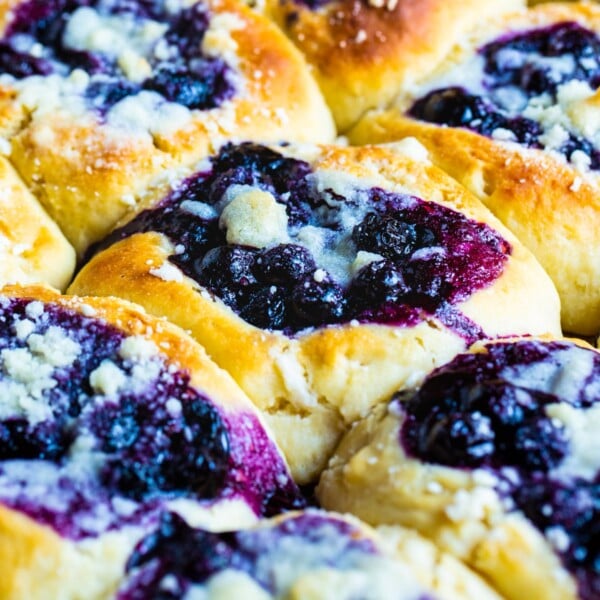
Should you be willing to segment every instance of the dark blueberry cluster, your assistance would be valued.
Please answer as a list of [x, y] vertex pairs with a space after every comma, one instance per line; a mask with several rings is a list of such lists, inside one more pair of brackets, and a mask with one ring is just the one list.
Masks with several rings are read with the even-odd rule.
[[[482, 85], [486, 91], [485, 96], [471, 93], [459, 86], [433, 90], [415, 102], [409, 110], [409, 115], [420, 120], [455, 127], [463, 127], [490, 137], [497, 128], [511, 131], [516, 142], [532, 148], [541, 148], [540, 137], [544, 131], [536, 121], [514, 113], [514, 108], [504, 106], [503, 95], [507, 93], [514, 97], [514, 92], [521, 93], [526, 99], [546, 93], [555, 100], [557, 89], [560, 85], [573, 80], [586, 81], [593, 90], [600, 86], [600, 38], [593, 32], [576, 23], [562, 22], [553, 26], [505, 36], [482, 47], [479, 51], [485, 62]], [[579, 135], [570, 132], [569, 138], [558, 150], [568, 158], [577, 149], [591, 158], [591, 169], [600, 169], [600, 153], [590, 141]], [[551, 67], [548, 60], [571, 60], [572, 64], [561, 67]]]
[[[336, 208], [330, 206], [310, 177], [310, 165], [257, 145], [243, 144], [238, 146], [228, 145], [212, 161], [211, 170], [192, 177], [156, 208], [142, 213], [126, 226], [116, 231], [93, 252], [137, 232], [159, 231], [181, 246], [184, 251], [169, 258], [184, 272], [216, 295], [248, 322], [259, 327], [293, 333], [309, 327], [351, 321], [408, 324], [422, 318], [422, 313], [435, 314], [470, 338], [475, 331], [471, 322], [449, 311], [449, 307], [490, 284], [501, 274], [511, 249], [508, 243], [486, 225], [469, 220], [459, 213], [436, 204], [374, 188], [358, 191], [357, 198], [345, 201], [365, 213], [364, 219], [348, 232], [340, 232], [342, 225]], [[199, 201], [215, 208], [231, 185], [250, 185], [269, 192], [286, 207], [292, 242], [262, 249], [226, 244], [225, 231], [219, 230], [217, 214], [200, 216], [185, 209], [184, 201]], [[382, 257], [361, 269], [348, 285], [343, 286], [329, 274], [318, 269], [315, 258], [307, 248], [293, 240], [293, 233], [306, 225], [317, 227], [359, 251], [374, 253]]]
[[[126, 569], [128, 576], [117, 595], [117, 600], [141, 600], [147, 598], [182, 598], [192, 585], [202, 584], [210, 577], [228, 568], [246, 573], [259, 585], [272, 594], [277, 593], [277, 579], [273, 572], [277, 563], [288, 563], [296, 559], [296, 554], [285, 555], [285, 550], [294, 539], [305, 547], [303, 554], [303, 564], [307, 566], [312, 546], [321, 546], [309, 568], [336, 567], [344, 569], [344, 561], [351, 562], [347, 552], [351, 550], [367, 555], [377, 554], [377, 550], [371, 541], [357, 537], [357, 530], [343, 521], [316, 514], [307, 513], [288, 519], [273, 527], [238, 532], [214, 533], [199, 529], [193, 529], [175, 514], [168, 513], [163, 516], [158, 529], [140, 542], [129, 559]], [[346, 543], [331, 544], [330, 535], [336, 535]], [[161, 584], [168, 575], [170, 583], [168, 592], [161, 588]], [[264, 561], [267, 554], [274, 558], [270, 561]], [[324, 555], [328, 541], [330, 550]], [[262, 556], [261, 569], [257, 565]]]
[[[104, 113], [120, 100], [143, 90], [155, 91], [169, 101], [181, 104], [191, 109], [210, 109], [218, 106], [234, 94], [229, 68], [221, 59], [204, 56], [199, 48], [208, 26], [209, 16], [201, 3], [185, 8], [177, 14], [169, 14], [164, 7], [164, 2], [145, 0], [119, 0], [110, 3], [109, 9], [101, 0], [30, 0], [19, 6], [0, 44], [0, 70], [19, 79], [33, 75], [47, 75], [54, 73], [66, 75], [76, 68], [82, 69], [94, 77], [84, 93], [91, 106]], [[97, 8], [107, 14], [161, 21], [169, 26], [164, 38], [171, 48], [177, 49], [165, 61], [152, 56], [150, 62], [154, 75], [136, 84], [126, 78], [114, 58], [101, 53], [75, 50], [64, 45], [63, 35], [70, 16], [80, 7]], [[45, 48], [41, 56], [34, 56], [19, 49], [18, 39], [25, 34]]]
[[491, 99], [467, 92], [463, 87], [451, 87], [432, 91], [415, 102], [408, 113], [412, 116], [428, 122], [455, 127], [466, 127], [486, 136], [491, 137], [494, 131], [500, 128], [508, 130], [513, 133], [515, 141], [533, 148], [542, 148], [538, 137], [543, 134], [543, 128], [535, 121], [521, 116], [511, 117], [506, 115]]
[[[561, 22], [548, 27], [510, 34], [486, 45], [479, 51], [485, 60], [485, 73], [491, 77], [485, 80], [490, 89], [511, 86], [516, 87], [530, 97], [536, 96], [546, 93], [554, 96], [559, 85], [574, 80], [586, 81], [594, 89], [600, 86], [600, 38], [592, 31], [574, 22]], [[548, 59], [572, 59], [572, 63], [561, 68], [551, 68], [546, 61], [536, 62], [535, 57], [542, 57]], [[502, 58], [508, 54], [509, 58]]]
[[596, 600], [600, 595], [600, 476], [591, 482], [579, 478], [568, 485], [559, 481], [553, 481], [551, 486], [542, 475], [534, 475], [525, 486], [518, 487], [512, 492], [516, 504], [533, 523], [542, 531], [552, 531], [555, 527], [568, 533], [569, 548], [561, 551], [563, 561], [576, 580], [580, 600]]
[[[49, 405], [53, 416], [32, 424], [25, 415], [0, 420], [0, 480], [10, 472], [11, 461], [22, 459], [53, 464], [58, 473], [72, 459], [71, 452], [82, 434], [93, 440], [93, 451], [102, 458], [97, 480], [73, 483], [61, 475], [59, 489], [49, 489], [46, 497], [29, 497], [0, 491], [0, 502], [13, 507], [73, 538], [91, 535], [85, 514], [92, 514], [104, 503], [110, 513], [112, 499], [116, 496], [138, 504], [138, 509], [125, 516], [114, 512], [108, 519], [108, 528], [141, 518], [140, 513], [157, 511], [162, 500], [184, 496], [198, 500], [209, 500], [226, 494], [243, 497], [258, 514], [271, 515], [285, 509], [303, 507], [300, 496], [272, 442], [252, 414], [223, 417], [210, 401], [189, 385], [189, 376], [181, 371], [174, 371], [161, 363], [155, 376], [135, 392], [125, 389], [110, 401], [96, 402], [89, 381], [90, 374], [105, 360], [110, 360], [129, 376], [134, 366], [117, 354], [125, 335], [103, 322], [48, 304], [37, 328], [42, 332], [51, 325], [66, 328], [80, 345], [81, 351], [72, 366], [57, 367], [54, 377], [58, 385], [45, 391], [44, 399]], [[20, 348], [23, 344], [11, 332], [12, 322], [24, 316], [27, 300], [13, 300], [0, 312], [0, 350]], [[52, 508], [52, 494], [58, 494], [69, 506], [68, 515]], [[10, 484], [26, 488], [28, 479]], [[37, 475], [33, 465], [30, 470], [32, 479]]]
[[[168, 396], [163, 393], [142, 402], [140, 398], [128, 395], [116, 403], [95, 411], [90, 420], [89, 428], [98, 440], [98, 449], [108, 457], [100, 475], [103, 485], [109, 489], [118, 491], [121, 495], [142, 501], [158, 494], [171, 493], [192, 493], [196, 498], [215, 498], [225, 485], [229, 466], [229, 436], [225, 425], [216, 409], [204, 398], [186, 388], [186, 382], [182, 380], [177, 386], [169, 385]], [[165, 406], [165, 398], [177, 398], [181, 403], [181, 415], [176, 417], [168, 412]]]
[[[587, 409], [598, 401], [597, 392], [600, 381], [600, 357], [591, 350], [579, 348], [566, 342], [524, 342], [488, 345], [486, 353], [460, 355], [447, 365], [434, 371], [417, 392], [400, 394], [406, 416], [401, 432], [401, 442], [409, 453], [426, 461], [461, 468], [485, 468], [497, 474], [502, 482], [501, 490], [512, 497], [516, 506], [543, 532], [555, 527], [563, 528], [569, 538], [569, 546], [560, 552], [566, 566], [578, 579], [581, 599], [598, 598], [600, 587], [600, 530], [597, 525], [600, 514], [600, 472], [592, 482], [576, 478], [569, 482], [552, 476], [551, 471], [560, 465], [569, 452], [569, 442], [564, 428], [546, 415], [545, 406], [559, 402], [566, 402], [577, 408]], [[561, 352], [589, 353], [593, 357], [594, 371], [581, 379], [578, 389], [562, 397], [541, 389], [534, 373], [537, 366], [548, 365], [544, 383], [549, 383], [561, 367]], [[505, 479], [503, 473], [507, 467], [518, 473], [518, 483], [512, 478]], [[519, 369], [519, 384], [507, 377], [506, 372], [515, 373]]]

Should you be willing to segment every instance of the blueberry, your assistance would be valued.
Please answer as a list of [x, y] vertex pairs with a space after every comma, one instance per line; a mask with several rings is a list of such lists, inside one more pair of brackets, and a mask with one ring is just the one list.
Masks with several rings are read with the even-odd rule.
[[272, 287], [261, 288], [249, 295], [247, 302], [240, 309], [239, 313], [242, 318], [251, 324], [261, 328], [274, 330], [283, 328], [286, 316], [287, 291], [272, 285]]
[[[513, 117], [515, 118], [505, 120], [507, 121], [500, 126], [511, 131], [515, 137], [515, 141], [530, 147], [538, 148], [542, 147], [539, 141], [539, 137], [543, 134], [543, 129], [541, 125], [534, 120], [521, 117]], [[491, 130], [488, 134], [492, 134]], [[482, 132], [487, 134], [488, 132]]]
[[586, 139], [576, 135], [570, 134], [569, 139], [560, 147], [559, 151], [569, 158], [572, 156], [573, 152], [578, 151], [582, 152], [590, 158], [590, 169], [600, 169], [600, 152], [595, 148], [593, 143]]
[[114, 79], [109, 79], [92, 82], [87, 88], [85, 94], [87, 98], [91, 101], [93, 105], [101, 108], [106, 111], [123, 99], [138, 92], [140, 89], [139, 85], [130, 82]]
[[543, 132], [542, 128], [537, 122], [519, 116], [510, 118], [503, 115], [498, 108], [483, 100], [480, 96], [469, 94], [460, 88], [448, 88], [435, 91], [416, 101], [409, 112], [413, 117], [430, 122], [456, 127], [466, 127], [483, 135], [492, 136], [495, 130], [504, 129], [512, 132], [516, 141], [534, 147], [541, 147], [538, 138]]
[[413, 295], [413, 302], [428, 309], [433, 313], [438, 305], [448, 300], [452, 300], [452, 294], [454, 290], [453, 279], [456, 275], [448, 268], [448, 264], [443, 255], [439, 254], [431, 254], [428, 258], [411, 261], [403, 271], [403, 276]]
[[308, 324], [337, 322], [342, 318], [345, 308], [345, 301], [343, 290], [335, 283], [326, 279], [322, 281], [317, 281], [311, 276], [295, 285], [292, 291], [292, 307], [295, 315], [299, 322]]
[[140, 425], [138, 422], [138, 416], [133, 409], [133, 405], [129, 404], [124, 406], [120, 412], [115, 415], [110, 415], [110, 420], [107, 429], [106, 440], [103, 449], [105, 452], [112, 453], [121, 451], [132, 447], [140, 437]]
[[358, 249], [379, 254], [387, 258], [398, 260], [411, 255], [417, 247], [418, 241], [417, 227], [413, 224], [404, 221], [396, 215], [369, 213], [362, 222], [353, 229], [352, 238]]
[[310, 252], [302, 246], [294, 244], [281, 244], [260, 253], [255, 264], [255, 272], [257, 279], [269, 283], [287, 283], [304, 279], [307, 274], [314, 272], [316, 265]]
[[226, 427], [216, 409], [204, 398], [197, 398], [193, 400], [182, 402], [184, 424], [180, 432], [172, 438], [170, 455], [161, 463], [160, 474], [167, 490], [186, 490], [205, 498], [215, 497], [224, 484], [229, 465], [229, 439]]
[[451, 413], [436, 420], [425, 436], [421, 438], [419, 450], [425, 458], [444, 464], [453, 464], [456, 459], [466, 466], [478, 466], [493, 455], [495, 449], [494, 440], [494, 432], [489, 418], [477, 411], [470, 414], [458, 413]]
[[482, 99], [478, 96], [466, 92], [462, 87], [452, 87], [432, 91], [415, 103], [409, 112], [412, 116], [429, 122], [454, 126], [466, 126], [476, 120], [483, 120], [489, 113]]
[[489, 408], [491, 418], [501, 427], [515, 428], [519, 426], [523, 421], [525, 417], [525, 406], [531, 407], [531, 396], [527, 391], [504, 384], [500, 383], [496, 384], [490, 382], [485, 386], [480, 386], [481, 394], [486, 394], [488, 398]]
[[118, 594], [119, 600], [133, 600], [138, 597], [165, 599], [175, 597], [184, 597], [184, 593], [171, 596], [161, 585], [163, 578], [168, 574], [176, 582], [186, 580], [184, 591], [191, 581], [199, 585], [212, 575], [228, 568], [251, 572], [250, 558], [239, 552], [235, 533], [214, 533], [190, 527], [180, 516], [174, 513], [163, 513], [158, 528], [139, 542], [127, 562], [126, 572], [130, 573], [136, 569], [141, 571], [141, 576], [128, 582], [129, 593]]
[[522, 425], [515, 431], [514, 448], [517, 462], [527, 469], [536, 470], [542, 469], [547, 471], [557, 466], [564, 458], [568, 451], [568, 439], [564, 429], [555, 425], [552, 420], [546, 417], [538, 417]]
[[57, 462], [67, 453], [72, 437], [65, 428], [58, 423], [50, 421], [43, 422], [32, 427], [26, 419], [11, 419], [0, 422], [0, 460], [23, 459], [37, 459]]
[[[104, 55], [64, 48], [59, 48], [56, 53], [56, 58], [61, 62], [68, 66], [70, 70], [81, 69], [91, 75], [98, 74], [103, 74], [107, 76], [116, 74], [117, 70], [116, 66], [109, 58]], [[124, 80], [120, 80], [121, 84], [125, 85], [130, 82]]]
[[166, 39], [169, 44], [177, 47], [179, 51], [188, 61], [197, 57], [199, 48], [209, 24], [209, 18], [204, 4], [197, 3], [181, 11], [169, 28], [166, 34]]
[[258, 251], [247, 247], [231, 245], [232, 246], [220, 246], [211, 250], [200, 260], [195, 262], [195, 269], [201, 283], [207, 286], [210, 290], [219, 295], [221, 290], [229, 290], [237, 296], [243, 295], [244, 289], [252, 286], [257, 282], [253, 273], [253, 269]]
[[401, 269], [389, 260], [371, 262], [359, 271], [352, 283], [348, 294], [354, 307], [363, 308], [375, 307], [388, 302], [400, 302], [411, 291], [404, 279]]
[[10, 35], [22, 33], [29, 35], [46, 46], [54, 48], [60, 45], [66, 23], [70, 14], [85, 3], [80, 0], [50, 0], [46, 2], [35, 1], [22, 3], [15, 11], [15, 18], [11, 23], [7, 32]]
[[226, 88], [226, 84], [218, 81], [224, 77], [223, 69], [210, 69], [206, 68], [202, 74], [196, 74], [188, 70], [177, 71], [164, 69], [160, 70], [150, 79], [146, 80], [143, 84], [143, 89], [154, 91], [162, 95], [166, 100], [180, 104], [190, 109], [206, 110], [218, 106], [218, 98], [216, 92], [218, 87]]
[[0, 72], [9, 74], [18, 79], [29, 77], [35, 75], [50, 75], [54, 70], [52, 64], [48, 61], [42, 58], [37, 58], [27, 54], [18, 52], [13, 49], [5, 42], [0, 42]]
[[[217, 411], [202, 397], [188, 398], [181, 401], [181, 415], [172, 416], [162, 408], [144, 404], [131, 397], [123, 397], [117, 405], [101, 407], [95, 412], [93, 424], [94, 434], [101, 440], [99, 448], [108, 455], [108, 460], [100, 475], [106, 486], [138, 501], [166, 492], [191, 493], [196, 497], [213, 498], [224, 483], [228, 468], [229, 444], [227, 431]], [[184, 390], [172, 390], [174, 397], [184, 397]]]

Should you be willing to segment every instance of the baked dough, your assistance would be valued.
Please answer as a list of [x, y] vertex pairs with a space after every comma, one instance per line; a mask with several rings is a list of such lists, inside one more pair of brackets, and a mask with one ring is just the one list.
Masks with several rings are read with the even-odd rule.
[[58, 227], [48, 216], [5, 158], [0, 157], [0, 285], [8, 283], [46, 283], [63, 290], [71, 280], [75, 267], [75, 252]]
[[585, 343], [561, 340], [527, 338], [478, 345], [432, 373], [418, 390], [398, 394], [387, 407], [381, 405], [343, 439], [316, 489], [321, 505], [332, 510], [349, 511], [373, 525], [394, 523], [413, 527], [483, 574], [505, 597], [512, 599], [532, 598], [564, 600], [569, 598], [596, 599], [600, 584], [597, 568], [598, 476], [600, 464], [597, 437], [599, 410], [597, 389], [600, 382], [600, 354]]
[[148, 316], [132, 304], [116, 299], [63, 297], [47, 288], [5, 287], [0, 296], [0, 557], [0, 597], [7, 600], [38, 599], [85, 599], [108, 598], [122, 577], [125, 561], [137, 541], [157, 524], [163, 510], [175, 511], [194, 525], [214, 530], [245, 526], [286, 509], [301, 508], [304, 503], [279, 452], [248, 399], [225, 373], [215, 366], [196, 343], [172, 325]]
[[[415, 600], [425, 597], [440, 600], [500, 600], [498, 596], [481, 580], [456, 560], [431, 559], [432, 546], [410, 530], [386, 531], [382, 537], [354, 517], [310, 509], [304, 512], [293, 513], [263, 522], [248, 530], [218, 534], [191, 528], [176, 516], [167, 513], [158, 529], [142, 541], [129, 560], [127, 577], [115, 600], [143, 597], [156, 597], [159, 590], [167, 588], [174, 596], [194, 595], [211, 600], [222, 598], [242, 598], [250, 600], [284, 599], [321, 600], [346, 600], [358, 598], [373, 600]], [[439, 577], [449, 584], [441, 591], [430, 584], [430, 579]]]
[[479, 337], [525, 333], [559, 332], [557, 296], [549, 279], [529, 253], [475, 198], [429, 163], [422, 147], [414, 142], [387, 148], [298, 147], [226, 146], [203, 170], [180, 183], [166, 198], [156, 198], [157, 208], [145, 212], [111, 236], [77, 276], [69, 290], [79, 294], [117, 295], [141, 304], [152, 314], [163, 316], [191, 332], [219, 365], [228, 371], [267, 417], [290, 463], [295, 479], [303, 483], [313, 480], [325, 464], [342, 432], [376, 403], [386, 400], [397, 388], [415, 384], [435, 366], [446, 361]]
[[345, 133], [368, 109], [387, 106], [401, 87], [410, 84], [435, 68], [456, 41], [460, 41], [465, 32], [485, 18], [523, 7], [523, 0], [464, 0], [460, 2], [448, 2], [444, 0], [336, 0], [265, 0], [267, 13], [271, 15], [303, 53], [314, 68], [315, 76], [333, 113], [339, 130]]
[[0, 79], [0, 133], [9, 159], [80, 254], [92, 242], [106, 235], [115, 222], [127, 212], [135, 212], [148, 185], [173, 176], [172, 170], [197, 161], [216, 147], [221, 140], [230, 138], [331, 142], [335, 133], [330, 113], [300, 54], [272, 23], [234, 0], [209, 0], [199, 3], [183, 0], [152, 2], [119, 0], [115, 2], [77, 0], [66, 7], [58, 0], [45, 2], [6, 0], [0, 4], [0, 30], [2, 34], [2, 75]]
[[[563, 309], [562, 320], [564, 331], [583, 335], [596, 335], [600, 329], [600, 256], [597, 241], [598, 222], [600, 218], [600, 118], [599, 91], [600, 7], [596, 3], [545, 4], [482, 24], [456, 46], [439, 69], [412, 89], [402, 90], [394, 108], [369, 115], [348, 135], [353, 143], [375, 143], [415, 136], [429, 149], [433, 161], [475, 193], [517, 236], [537, 257], [557, 286]], [[419, 98], [424, 98], [417, 113], [435, 119], [436, 124], [410, 117], [408, 112]], [[546, 46], [547, 57], [540, 61], [534, 45]], [[451, 118], [455, 124], [464, 121], [466, 127], [444, 126]], [[568, 53], [570, 48], [576, 51], [583, 68]], [[485, 63], [490, 71], [484, 76], [481, 69]], [[529, 41], [521, 35], [531, 30]], [[451, 88], [445, 95], [438, 90]]]

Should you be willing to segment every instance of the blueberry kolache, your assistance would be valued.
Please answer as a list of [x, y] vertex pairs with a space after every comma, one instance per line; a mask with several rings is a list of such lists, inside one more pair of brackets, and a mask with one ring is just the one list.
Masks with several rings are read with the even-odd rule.
[[598, 563], [599, 474], [600, 464], [597, 432], [599, 415], [600, 354], [590, 346], [564, 339], [527, 338], [475, 345], [473, 349], [434, 371], [418, 389], [396, 395], [387, 406], [360, 424], [342, 441], [316, 492], [325, 507], [342, 511], [348, 510], [371, 523], [409, 523], [484, 575], [507, 598], [579, 599], [591, 600], [600, 594]]
[[313, 509], [265, 520], [250, 529], [218, 533], [191, 527], [176, 515], [166, 512], [157, 528], [140, 541], [128, 559], [125, 576], [115, 600], [133, 600], [159, 597], [161, 593], [170, 598], [187, 598], [198, 597], [214, 600], [225, 597], [263, 600], [288, 598], [346, 600], [361, 598], [377, 600], [448, 600], [459, 598], [466, 600], [499, 600], [499, 596], [481, 579], [457, 561], [432, 549], [430, 545], [411, 530], [389, 529], [382, 535], [350, 515], [342, 515]]
[[208, 154], [220, 140], [234, 138], [312, 141], [331, 141], [334, 131], [331, 117], [315, 82], [292, 44], [267, 20], [234, 0], [195, 2], [184, 0], [149, 2], [140, 0], [11, 0], [3, 3], [0, 13], [0, 129], [5, 154], [81, 255], [88, 244], [106, 235], [121, 215], [136, 211], [148, 187], [172, 176], [171, 172]]
[[460, 40], [467, 30], [487, 17], [500, 15], [524, 6], [524, 0], [464, 0], [460, 3], [437, 0], [266, 0], [255, 4], [264, 5], [265, 13], [273, 18], [305, 56], [313, 68], [316, 78], [331, 109], [339, 131], [346, 132], [368, 109], [387, 106], [396, 94], [400, 86], [407, 86], [435, 68], [455, 42]]
[[291, 598], [372, 598], [380, 600], [421, 600], [438, 598], [423, 588], [399, 558], [383, 550], [375, 533], [357, 520], [313, 510], [264, 521], [251, 529], [218, 533], [192, 528], [176, 515], [166, 513], [157, 529], [140, 542], [128, 560], [126, 577], [116, 596], [116, 600], [131, 600], [160, 597], [161, 592], [176, 598], [200, 596], [208, 600], [223, 597], [234, 597], [261, 600]]
[[298, 482], [305, 483], [317, 477], [343, 431], [378, 402], [386, 400], [398, 388], [415, 384], [436, 365], [442, 364], [476, 340], [489, 336], [559, 332], [559, 304], [552, 284], [531, 255], [475, 198], [429, 163], [421, 145], [412, 140], [389, 148], [269, 147], [252, 144], [226, 145], [194, 174], [178, 183], [173, 190], [103, 241], [69, 288], [75, 294], [117, 295], [141, 304], [152, 314], [165, 317], [192, 333], [214, 360], [234, 377], [271, 423]]
[[122, 576], [126, 559], [138, 540], [158, 526], [164, 511], [175, 513], [192, 524], [212, 531], [247, 526], [264, 517], [305, 506], [280, 452], [251, 403], [228, 376], [213, 364], [197, 344], [174, 326], [145, 314], [138, 308], [122, 300], [62, 296], [46, 288], [22, 288], [15, 286], [3, 289], [0, 302], [0, 557], [3, 567], [0, 589], [1, 598], [107, 598], [114, 592]]
[[392, 108], [366, 116], [348, 136], [355, 143], [377, 143], [415, 135], [431, 152], [432, 160], [476, 194], [501, 219], [536, 256], [555, 283], [561, 297], [563, 330], [591, 337], [600, 331], [600, 296], [597, 283], [600, 277], [600, 262], [596, 234], [600, 210], [600, 112], [598, 96], [600, 83], [600, 7], [593, 3], [547, 3], [482, 24], [462, 40], [435, 71], [409, 89], [400, 90]]

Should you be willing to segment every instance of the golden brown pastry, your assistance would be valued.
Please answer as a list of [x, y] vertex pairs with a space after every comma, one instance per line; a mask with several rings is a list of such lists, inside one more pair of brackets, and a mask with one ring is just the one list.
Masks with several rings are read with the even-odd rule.
[[321, 479], [316, 493], [323, 506], [333, 510], [350, 511], [371, 524], [399, 524], [413, 527], [483, 574], [503, 595], [510, 599], [537, 598], [541, 600], [595, 599], [600, 591], [598, 564], [600, 501], [598, 482], [600, 455], [598, 440], [600, 367], [600, 354], [588, 345], [563, 339], [527, 338], [477, 345], [427, 377], [420, 388], [396, 395], [387, 406], [381, 406], [345, 436]]
[[197, 344], [174, 326], [147, 315], [133, 305], [118, 299], [65, 297], [42, 287], [6, 287], [0, 295], [0, 564], [0, 597], [6, 600], [109, 598], [124, 573], [125, 560], [139, 539], [157, 526], [164, 511], [174, 512], [194, 525], [217, 531], [232, 527], [243, 527], [286, 509], [302, 507], [304, 503], [283, 459], [253, 406], [229, 377], [212, 363]]
[[349, 136], [354, 143], [384, 142], [414, 135], [429, 149], [433, 161], [475, 193], [536, 256], [555, 282], [561, 298], [565, 331], [594, 336], [600, 328], [600, 258], [597, 233], [600, 216], [600, 91], [600, 5], [573, 3], [543, 5], [481, 24], [456, 46], [437, 72], [400, 93], [394, 108], [367, 116]]
[[523, 0], [324, 0], [266, 0], [266, 9], [304, 54], [311, 65], [340, 130], [344, 132], [358, 120], [368, 109], [386, 106], [402, 86], [410, 84], [435, 68], [456, 41], [462, 40], [463, 33], [487, 17], [523, 7]]
[[[349, 600], [359, 598], [367, 600], [419, 600], [426, 597], [435, 600], [500, 600], [498, 596], [481, 580], [457, 561], [449, 557], [436, 557], [434, 546], [408, 530], [387, 530], [381, 536], [354, 517], [310, 509], [263, 521], [253, 528], [221, 534], [192, 528], [175, 515], [166, 514], [157, 529], [140, 542], [128, 561], [127, 575], [116, 596], [116, 600], [130, 600], [134, 598], [157, 598], [165, 589], [175, 598], [199, 597], [208, 600], [239, 598], [246, 600]], [[432, 579], [443, 580], [447, 584], [440, 590]]]
[[478, 338], [519, 333], [559, 332], [559, 305], [553, 285], [531, 255], [476, 199], [430, 163], [421, 146], [413, 142], [391, 148], [291, 147], [270, 148], [248, 144], [224, 146], [201, 170], [179, 183], [174, 190], [102, 243], [103, 249], [81, 270], [70, 288], [73, 293], [121, 296], [141, 304], [152, 314], [165, 317], [191, 332], [219, 365], [226, 369], [267, 416], [299, 482], [309, 482], [321, 470], [343, 431], [376, 403], [387, 399], [397, 388], [415, 384], [435, 366], [444, 362]]
[[24, 284], [38, 282], [46, 283], [63, 290], [71, 280], [75, 267], [75, 252], [58, 227], [48, 216], [5, 158], [0, 157], [0, 284], [13, 283]]
[[190, 0], [133, 1], [77, 0], [66, 5], [62, 1], [6, 0], [0, 4], [0, 135], [5, 153], [80, 254], [92, 242], [106, 235], [115, 222], [127, 212], [135, 212], [147, 187], [158, 179], [173, 177], [172, 170], [202, 158], [224, 139], [239, 138], [247, 139], [330, 141], [335, 133], [330, 114], [300, 54], [270, 22], [235, 0], [211, 0], [195, 3]]

